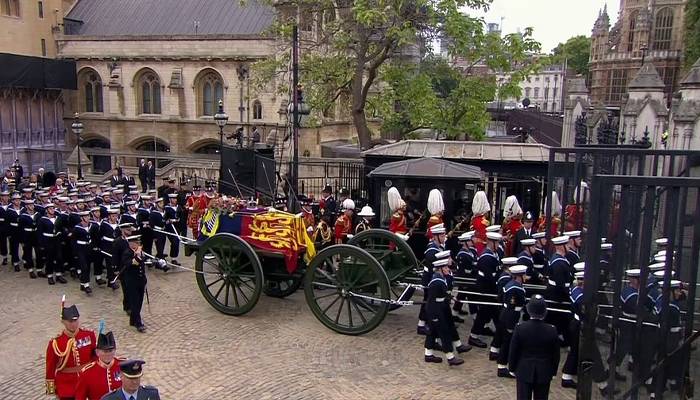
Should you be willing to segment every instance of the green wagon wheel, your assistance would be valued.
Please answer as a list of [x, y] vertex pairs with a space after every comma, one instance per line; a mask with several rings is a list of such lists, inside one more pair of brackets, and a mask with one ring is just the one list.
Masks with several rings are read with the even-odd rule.
[[290, 278], [278, 279], [273, 279], [269, 278], [265, 280], [265, 284], [263, 288], [263, 291], [267, 296], [277, 298], [284, 298], [296, 292], [302, 283], [302, 277], [288, 277]]
[[[404, 275], [410, 271], [420, 268], [420, 264], [413, 251], [406, 241], [400, 238], [395, 234], [387, 230], [381, 229], [369, 229], [361, 232], [353, 237], [347, 244], [357, 246], [365, 250], [373, 256], [382, 266], [386, 272], [391, 284], [392, 299], [406, 301], [410, 299], [413, 290], [405, 291], [404, 287], [393, 284]], [[402, 307], [398, 305], [391, 305], [389, 311]]]
[[383, 268], [369, 253], [355, 246], [347, 245], [334, 245], [323, 250], [316, 255], [307, 268], [304, 287], [306, 300], [311, 310], [323, 325], [341, 334], [360, 335], [369, 332], [377, 327], [386, 316], [390, 304], [375, 300], [376, 305], [370, 308], [365, 306], [366, 302], [371, 299], [388, 300], [391, 295], [388, 278]]
[[225, 233], [220, 233], [206, 240], [198, 250], [195, 266], [197, 284], [207, 302], [220, 312], [230, 315], [242, 315], [250, 311], [256, 304], [260, 296], [264, 282], [263, 272], [259, 259], [251, 246], [236, 235]]

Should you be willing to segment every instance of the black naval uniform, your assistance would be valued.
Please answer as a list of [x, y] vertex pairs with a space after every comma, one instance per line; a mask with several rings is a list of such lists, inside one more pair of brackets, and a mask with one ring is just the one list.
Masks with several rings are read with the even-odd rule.
[[[487, 247], [479, 257], [476, 264], [477, 276], [476, 284], [479, 292], [486, 294], [497, 294], [497, 273], [501, 263], [497, 253]], [[474, 335], [482, 335], [486, 332], [485, 327], [490, 321], [495, 319], [498, 311], [495, 306], [485, 305], [479, 305], [476, 318], [475, 318], [471, 333]], [[494, 298], [488, 297], [483, 300], [489, 302]]]
[[60, 233], [57, 228], [57, 217], [50, 218], [45, 215], [39, 219], [37, 231], [38, 235], [38, 243], [41, 253], [43, 253], [45, 258], [45, 271], [51, 282], [53, 282], [53, 276], [57, 273], [62, 273], [63, 269], [62, 253], [60, 250]]
[[436, 273], [432, 277], [427, 286], [427, 300], [425, 310], [425, 314], [427, 321], [428, 330], [425, 341], [425, 349], [436, 350], [436, 339], [439, 338], [441, 343], [441, 349], [444, 353], [453, 352], [453, 330], [451, 325], [452, 319], [449, 307], [448, 288], [448, 283], [443, 275]]
[[153, 254], [152, 250], [154, 234], [152, 229], [150, 225], [150, 219], [151, 209], [147, 208], [143, 206], [140, 206], [137, 211], [137, 222], [142, 241], [143, 251], [148, 254]]
[[[475, 278], [474, 266], [478, 257], [475, 248], [461, 248], [457, 254], [456, 259], [457, 268], [456, 275], [457, 277], [468, 278]], [[468, 298], [467, 294], [462, 293], [458, 293], [456, 297], [456, 301], [453, 307], [454, 310], [459, 312], [462, 311], [463, 306], [463, 302], [467, 300]], [[476, 314], [476, 307], [472, 305], [469, 305], [469, 310], [470, 314]]]
[[70, 225], [70, 216], [68, 212], [64, 212], [57, 210], [56, 213], [56, 224], [55, 222], [56, 229], [59, 234], [59, 251], [61, 254], [61, 260], [60, 271], [65, 272], [67, 267], [73, 260], [72, 256], [73, 252], [72, 249], [71, 236], [72, 227], [75, 225]]
[[91, 238], [91, 246], [90, 260], [93, 265], [94, 271], [94, 275], [101, 277], [95, 281], [99, 285], [104, 285], [105, 283], [102, 273], [104, 272], [103, 258], [104, 258], [101, 252], [101, 236], [100, 227], [101, 223], [97, 221], [90, 221], [89, 229]]
[[88, 226], [76, 225], [73, 230], [72, 235], [72, 241], [74, 253], [78, 263], [78, 268], [77, 268], [81, 284], [81, 289], [89, 287], [90, 275], [90, 268], [89, 259], [92, 248], [92, 239], [90, 229], [91, 225], [89, 224]]
[[113, 245], [116, 237], [120, 234], [117, 223], [111, 225], [108, 220], [103, 220], [100, 224], [99, 230], [100, 242], [100, 249], [104, 252], [110, 254], [111, 256], [104, 254], [104, 266], [106, 270], [107, 281], [111, 284], [115, 276], [113, 263]]
[[[546, 290], [546, 299], [557, 302], [568, 302], [571, 283], [573, 281], [572, 268], [566, 258], [556, 253], [552, 255], [549, 266], [550, 274]], [[547, 314], [547, 320], [556, 327], [559, 334], [564, 338], [568, 338], [568, 333], [569, 315], [557, 312], [553, 312]]]
[[165, 208], [165, 231], [171, 234], [166, 236], [170, 244], [170, 250], [169, 254], [172, 259], [176, 259], [179, 254], [180, 241], [179, 237], [174, 235], [181, 235], [176, 231], [179, 224], [181, 213], [181, 209], [179, 205], [173, 206], [168, 204]]
[[22, 258], [24, 262], [25, 269], [28, 269], [33, 272], [35, 267], [33, 253], [35, 253], [38, 257], [37, 244], [37, 239], [36, 235], [38, 214], [35, 210], [31, 215], [28, 210], [23, 209], [18, 219], [19, 227], [21, 234], [21, 238], [23, 254]]
[[165, 211], [159, 210], [157, 206], [151, 210], [150, 215], [150, 225], [153, 230], [154, 239], [156, 250], [156, 258], [161, 259], [165, 258], [164, 248], [166, 239], [166, 234], [157, 231], [161, 231], [165, 230]]
[[[433, 241], [431, 241], [424, 253], [423, 268], [423, 272], [421, 276], [421, 282], [423, 287], [427, 288], [433, 277], [433, 270], [432, 266], [434, 261], [436, 261], [436, 254], [444, 250], [444, 248]], [[424, 290], [424, 299], [419, 311], [419, 321], [428, 322], [428, 316], [426, 312], [429, 293], [429, 290]], [[417, 329], [421, 330], [420, 325]]]
[[123, 267], [123, 279], [128, 307], [130, 311], [130, 325], [139, 328], [144, 325], [140, 315], [145, 293], [146, 283], [147, 283], [145, 261], [142, 257], [137, 256], [128, 246], [121, 254], [121, 263]]
[[505, 367], [508, 363], [508, 359], [511, 341], [514, 330], [521, 318], [523, 308], [526, 302], [526, 293], [522, 283], [515, 279], [511, 279], [505, 286], [503, 290], [502, 300], [503, 308], [499, 316], [499, 325], [502, 329], [502, 339], [497, 360], [497, 364]]
[[20, 263], [19, 252], [20, 238], [19, 217], [22, 209], [17, 209], [11, 205], [6, 208], [5, 218], [8, 227], [9, 245], [10, 247], [11, 261], [15, 267], [16, 272]]
[[0, 257], [2, 257], [2, 265], [7, 265], [8, 245], [8, 228], [9, 226], [6, 221], [6, 211], [7, 205], [0, 205]]
[[557, 374], [560, 355], [560, 349], [557, 331], [555, 327], [539, 319], [531, 319], [517, 325], [514, 330], [509, 353], [509, 371], [516, 373], [518, 400], [531, 400], [534, 393], [534, 399], [541, 400], [547, 400], [551, 378]]
[[116, 237], [113, 243], [111, 252], [112, 256], [112, 265], [113, 271], [116, 271], [119, 275], [119, 280], [121, 283], [123, 298], [122, 302], [124, 311], [129, 312], [129, 303], [128, 305], [126, 282], [124, 279], [124, 273], [125, 267], [122, 263], [122, 254], [129, 248], [128, 243], [118, 228], [115, 233]]

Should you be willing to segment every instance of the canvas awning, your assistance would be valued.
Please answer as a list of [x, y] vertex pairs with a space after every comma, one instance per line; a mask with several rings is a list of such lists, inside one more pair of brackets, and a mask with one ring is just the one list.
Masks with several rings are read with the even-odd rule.
[[459, 163], [437, 158], [424, 157], [386, 163], [378, 167], [368, 174], [370, 178], [384, 177], [401, 178], [415, 178], [459, 180], [481, 180], [482, 176], [481, 168], [473, 166]]

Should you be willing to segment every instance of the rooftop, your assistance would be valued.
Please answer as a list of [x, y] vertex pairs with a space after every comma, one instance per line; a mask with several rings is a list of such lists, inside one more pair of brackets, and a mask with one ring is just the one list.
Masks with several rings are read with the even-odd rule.
[[415, 178], [442, 179], [451, 179], [462, 180], [467, 179], [480, 180], [482, 177], [481, 169], [477, 167], [449, 161], [444, 159], [426, 157], [385, 163], [373, 170], [368, 176], [373, 177]]
[[538, 144], [508, 143], [492, 142], [458, 141], [412, 140], [406, 140], [387, 145], [377, 147], [363, 152], [363, 156], [390, 156], [412, 158], [430, 157], [448, 159], [471, 160], [516, 161], [539, 162], [549, 162], [549, 146]]

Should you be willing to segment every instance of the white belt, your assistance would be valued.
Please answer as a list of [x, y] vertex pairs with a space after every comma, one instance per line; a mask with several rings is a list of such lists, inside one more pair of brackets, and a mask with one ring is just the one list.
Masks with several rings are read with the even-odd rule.
[[28, 232], [32, 232], [36, 231], [36, 229], [28, 228], [24, 228], [24, 231]]
[[623, 316], [628, 318], [635, 319], [637, 318], [637, 316], [636, 314], [632, 314], [624, 312], [622, 312], [622, 314]]
[[5, 218], [0, 218], [0, 222], [5, 222]]
[[424, 267], [423, 270], [425, 272], [430, 272], [430, 269], [428, 267]]
[[443, 298], [435, 298], [435, 301], [438, 302], [444, 302], [445, 300], [444, 296]]
[[17, 223], [10, 223], [10, 225], [14, 227], [18, 227], [20, 225]]
[[576, 320], [580, 320], [580, 318], [578, 314], [574, 313], [574, 317]]
[[113, 238], [105, 237], [103, 237], [102, 240], [110, 242], [113, 242], [114, 240]]
[[672, 327], [671, 329], [670, 327], [670, 332], [673, 333], [678, 333], [682, 331], [682, 328], [680, 327]]
[[57, 237], [58, 235], [59, 234], [43, 233], [43, 236], [48, 237]]
[[476, 273], [480, 276], [485, 277], [493, 277], [493, 274], [488, 274], [488, 275], [483, 272], [484, 271], [479, 271]]
[[[558, 286], [556, 282], [550, 279], [549, 278], [548, 283], [552, 286]], [[570, 287], [570, 283], [564, 283], [564, 285], [563, 286], [567, 288]]]
[[86, 241], [81, 241], [79, 240], [75, 242], [80, 245], [86, 245], [90, 243]]
[[[521, 306], [516, 306], [512, 309], [514, 309], [514, 311], [519, 312], [521, 311], [523, 307]], [[509, 305], [506, 303], [502, 303], [502, 304], [504, 308], [508, 308]]]

